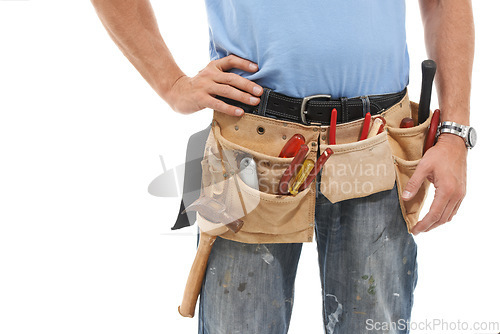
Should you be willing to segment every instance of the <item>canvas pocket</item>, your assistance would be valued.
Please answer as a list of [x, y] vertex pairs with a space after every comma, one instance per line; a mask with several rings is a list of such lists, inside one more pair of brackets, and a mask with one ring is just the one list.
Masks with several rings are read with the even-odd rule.
[[[234, 124], [221, 124], [214, 119], [212, 129], [205, 148], [205, 156], [202, 162], [203, 195], [212, 198], [223, 205], [225, 212], [229, 215], [243, 221], [243, 225], [237, 233], [233, 233], [222, 224], [215, 224], [198, 213], [198, 223], [201, 229], [211, 234], [218, 235], [227, 239], [249, 243], [312, 242], [314, 224], [315, 188], [310, 187], [294, 195], [278, 195], [278, 185], [282, 175], [293, 158], [281, 158], [268, 154], [265, 144], [262, 150], [257, 152], [255, 144], [250, 148], [242, 145], [251, 141], [247, 136], [253, 136], [254, 140], [259, 139], [259, 134], [246, 131], [245, 127], [255, 127], [255, 120], [268, 131], [272, 132], [274, 126], [281, 127], [264, 118], [260, 119], [255, 117], [246, 121], [242, 119], [234, 119], [243, 137], [237, 143], [227, 139], [222, 133], [229, 125], [234, 129]], [[253, 188], [245, 183], [240, 176], [238, 162], [243, 157], [251, 157], [256, 163], [259, 182], [258, 189]], [[308, 158], [314, 158], [316, 154], [315, 148], [309, 153]], [[220, 165], [221, 161], [225, 163], [225, 169]], [[219, 154], [222, 149], [223, 155]]]
[[[430, 115], [423, 123], [411, 128], [400, 128], [393, 126], [387, 126], [387, 132], [389, 137], [389, 141], [394, 158], [394, 162], [396, 173], [399, 198], [402, 213], [407, 225], [408, 232], [415, 226], [419, 219], [420, 212], [424, 204], [429, 188], [430, 182], [426, 179], [414, 198], [409, 201], [404, 201], [401, 196], [409, 180], [414, 173], [423, 155], [423, 150], [425, 141], [432, 116], [432, 112]], [[411, 115], [417, 115], [418, 104], [411, 102]], [[399, 120], [393, 120], [390, 124], [398, 124]], [[391, 114], [386, 116], [390, 118]]]
[[399, 199], [402, 213], [407, 225], [408, 231], [409, 233], [418, 221], [420, 212], [421, 211], [425, 201], [430, 183], [426, 178], [423, 184], [420, 188], [415, 196], [410, 201], [403, 201], [401, 195], [405, 188], [409, 180], [414, 173], [420, 160], [407, 161], [394, 156], [394, 161], [396, 169], [398, 193], [399, 193]]
[[321, 184], [320, 189], [322, 194], [332, 203], [354, 198], [364, 197], [378, 192], [393, 189], [395, 181], [395, 175], [392, 155], [386, 131], [373, 137], [362, 141], [350, 143], [333, 145], [322, 145], [321, 152], [330, 147], [334, 154], [328, 159], [323, 168], [321, 174]]
[[425, 121], [425, 122], [414, 127], [408, 128], [401, 128], [388, 126], [387, 130], [389, 137], [389, 141], [393, 155], [407, 161], [419, 160], [422, 157], [425, 139], [428, 131], [432, 115]]

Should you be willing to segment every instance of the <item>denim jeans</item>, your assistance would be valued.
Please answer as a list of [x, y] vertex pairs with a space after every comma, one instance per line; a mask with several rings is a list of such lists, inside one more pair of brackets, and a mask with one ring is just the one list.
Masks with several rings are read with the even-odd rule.
[[[369, 327], [377, 322], [388, 326], [392, 323], [392, 329], [378, 333], [409, 333], [401, 324], [409, 321], [413, 300], [413, 293], [417, 280], [416, 245], [412, 236], [408, 232], [400, 209], [396, 186], [391, 190], [376, 193], [367, 197], [351, 199], [333, 204], [321, 193], [318, 186], [315, 213], [315, 228], [323, 298], [323, 317], [325, 334], [357, 334], [369, 332]], [[210, 256], [200, 298], [199, 319], [199, 334], [276, 334], [287, 333], [289, 326], [294, 297], [294, 282], [302, 244], [245, 244], [217, 238]]]

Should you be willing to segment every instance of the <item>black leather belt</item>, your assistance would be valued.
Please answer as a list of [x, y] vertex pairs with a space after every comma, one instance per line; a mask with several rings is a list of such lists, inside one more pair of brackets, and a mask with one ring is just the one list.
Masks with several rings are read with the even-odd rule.
[[217, 98], [227, 103], [241, 108], [247, 113], [252, 113], [264, 116], [296, 122], [305, 124], [318, 123], [325, 125], [329, 125], [331, 112], [333, 108], [337, 108], [337, 123], [344, 123], [363, 118], [368, 111], [373, 115], [378, 114], [401, 101], [406, 94], [406, 88], [402, 91], [397, 93], [378, 95], [374, 95], [351, 98], [331, 99], [329, 95], [314, 95], [303, 98], [293, 98], [273, 91], [265, 87], [258, 106], [248, 105], [225, 97], [217, 96]]

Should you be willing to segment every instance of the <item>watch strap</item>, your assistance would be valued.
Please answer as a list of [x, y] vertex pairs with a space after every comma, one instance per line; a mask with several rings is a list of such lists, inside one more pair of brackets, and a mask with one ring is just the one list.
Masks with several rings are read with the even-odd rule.
[[438, 135], [441, 135], [443, 133], [448, 133], [456, 135], [462, 138], [464, 141], [467, 148], [472, 148], [473, 144], [469, 142], [468, 134], [470, 130], [471, 127], [469, 126], [462, 125], [458, 123], [450, 121], [445, 121], [440, 124], [439, 128]]

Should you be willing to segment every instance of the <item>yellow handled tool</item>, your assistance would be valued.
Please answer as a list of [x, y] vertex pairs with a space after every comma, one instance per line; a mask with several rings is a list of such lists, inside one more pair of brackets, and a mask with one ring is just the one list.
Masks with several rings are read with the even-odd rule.
[[289, 191], [292, 195], [296, 195], [298, 192], [300, 187], [304, 182], [307, 177], [314, 167], [314, 161], [310, 159], [306, 159], [303, 164], [297, 175], [293, 184], [291, 182], [289, 187]]

